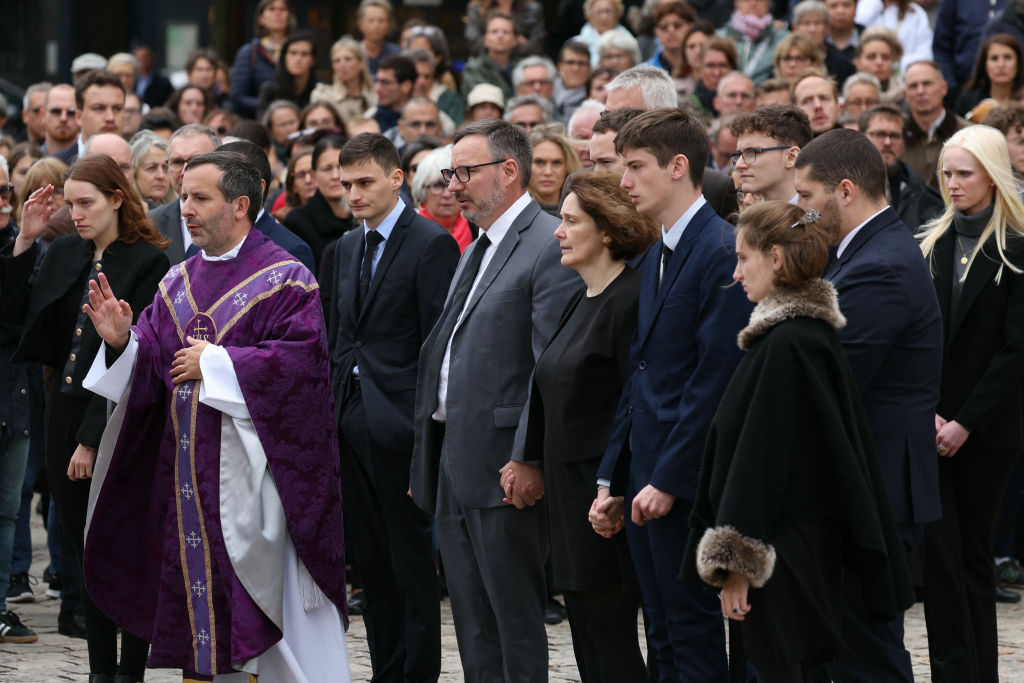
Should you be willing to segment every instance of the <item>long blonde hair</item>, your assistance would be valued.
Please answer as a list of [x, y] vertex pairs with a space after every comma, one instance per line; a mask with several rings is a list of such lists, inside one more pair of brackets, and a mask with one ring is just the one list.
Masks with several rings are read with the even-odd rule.
[[[925, 225], [925, 230], [919, 237], [923, 254], [931, 263], [937, 242], [953, 227], [955, 212], [943, 175], [943, 161], [947, 150], [953, 147], [959, 147], [970, 153], [989, 177], [994, 186], [993, 212], [970, 256], [964, 278], [989, 238], [993, 236], [1003, 266], [1018, 274], [1024, 272], [1006, 257], [1007, 237], [1024, 237], [1024, 207], [1012, 170], [1006, 139], [1002, 133], [992, 127], [981, 125], [974, 125], [960, 130], [947, 140], [939, 157], [937, 168], [941, 191], [946, 207], [942, 214]], [[1002, 265], [996, 277], [997, 283], [1002, 273]]]

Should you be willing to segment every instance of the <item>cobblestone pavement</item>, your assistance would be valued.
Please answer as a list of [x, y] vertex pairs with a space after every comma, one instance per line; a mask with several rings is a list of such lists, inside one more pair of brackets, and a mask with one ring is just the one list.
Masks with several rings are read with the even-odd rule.
[[[40, 582], [35, 588], [37, 602], [10, 606], [39, 636], [39, 642], [28, 644], [0, 644], [0, 683], [44, 683], [70, 681], [85, 683], [89, 672], [85, 641], [60, 636], [56, 630], [59, 601], [44, 598], [45, 585]], [[1024, 612], [1020, 605], [1000, 605], [997, 610], [999, 623], [999, 662], [1000, 680], [1004, 683], [1024, 683]], [[547, 627], [550, 659], [549, 680], [553, 683], [579, 680], [574, 658], [568, 624]], [[927, 642], [922, 608], [920, 603], [909, 610], [906, 621], [906, 645], [911, 653], [917, 682], [929, 681]], [[445, 600], [442, 604], [442, 643], [443, 653], [441, 682], [448, 683], [463, 681], [449, 603]], [[354, 617], [347, 635], [352, 681], [370, 681], [371, 669], [362, 618]], [[41, 578], [44, 566], [43, 530], [33, 514], [34, 562], [31, 574]], [[169, 670], [148, 670], [146, 680], [150, 683], [181, 683], [180, 673]]]

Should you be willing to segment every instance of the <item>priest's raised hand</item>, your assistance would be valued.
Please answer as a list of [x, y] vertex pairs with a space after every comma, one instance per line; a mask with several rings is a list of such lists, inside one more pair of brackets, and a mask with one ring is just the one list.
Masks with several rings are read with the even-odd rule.
[[124, 349], [130, 337], [130, 329], [133, 318], [131, 307], [126, 301], [117, 299], [111, 289], [105, 275], [101, 272], [96, 279], [89, 282], [89, 303], [83, 305], [83, 310], [90, 318], [97, 332], [107, 345], [119, 352]]

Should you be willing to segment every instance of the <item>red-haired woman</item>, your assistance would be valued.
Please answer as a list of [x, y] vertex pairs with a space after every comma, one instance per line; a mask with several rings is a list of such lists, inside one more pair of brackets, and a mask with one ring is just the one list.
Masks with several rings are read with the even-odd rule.
[[[102, 341], [81, 308], [87, 300], [88, 282], [102, 272], [136, 312], [150, 304], [169, 263], [162, 248], [166, 242], [146, 214], [145, 207], [117, 164], [105, 155], [88, 155], [72, 166], [65, 178], [64, 197], [78, 232], [57, 238], [42, 255], [38, 240], [46, 229], [54, 205], [48, 200], [55, 190], [50, 184], [33, 192], [24, 206], [22, 225], [11, 256], [0, 258], [0, 288], [3, 318], [23, 324], [21, 340], [14, 360], [41, 363], [55, 370], [48, 379], [45, 423], [47, 472], [61, 522], [74, 547], [78, 563], [82, 560], [86, 511], [96, 450], [106, 423], [106, 400], [83, 388], [82, 383]], [[124, 632], [119, 663], [117, 657], [117, 626], [97, 610], [83, 588], [83, 599], [92, 683], [139, 681], [143, 678], [148, 649], [146, 641]], [[38, 277], [29, 278], [40, 259]]]

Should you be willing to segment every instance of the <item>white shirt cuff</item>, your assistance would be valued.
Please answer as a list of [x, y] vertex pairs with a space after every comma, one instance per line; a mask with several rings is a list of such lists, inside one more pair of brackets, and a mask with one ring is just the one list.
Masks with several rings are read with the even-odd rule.
[[251, 419], [230, 357], [224, 347], [210, 344], [203, 350], [199, 360], [201, 373], [203, 378], [200, 387], [199, 401], [234, 418], [241, 419]]
[[83, 382], [83, 387], [116, 403], [120, 403], [130, 386], [138, 351], [139, 343], [134, 331], [131, 331], [129, 340], [122, 354], [114, 364], [108, 368], [106, 364], [106, 345], [103, 341]]

